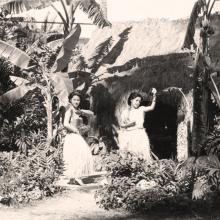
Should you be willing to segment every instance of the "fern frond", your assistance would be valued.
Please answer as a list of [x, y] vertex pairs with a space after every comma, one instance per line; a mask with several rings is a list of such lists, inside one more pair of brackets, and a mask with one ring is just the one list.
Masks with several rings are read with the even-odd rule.
[[128, 40], [128, 36], [130, 32], [130, 31], [132, 28], [132, 26], [127, 28], [120, 34], [119, 35], [120, 39], [119, 40], [111, 50], [104, 58], [102, 61], [103, 64], [114, 64], [116, 60], [120, 55], [124, 47], [125, 42]]
[[100, 66], [102, 60], [109, 52], [111, 45], [112, 47], [113, 39], [112, 37], [113, 36], [109, 37], [103, 42], [96, 47], [95, 51], [95, 55], [91, 58], [89, 60], [89, 68], [90, 68], [92, 73], [95, 73], [97, 71]]

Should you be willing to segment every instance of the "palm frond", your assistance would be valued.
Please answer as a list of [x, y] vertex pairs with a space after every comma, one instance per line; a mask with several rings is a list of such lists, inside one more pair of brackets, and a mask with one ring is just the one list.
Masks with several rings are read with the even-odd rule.
[[92, 19], [93, 23], [97, 25], [102, 28], [107, 26], [111, 26], [111, 23], [106, 19], [100, 6], [95, 0], [81, 0], [79, 3], [79, 7], [87, 14], [90, 19]]
[[93, 77], [92, 79], [92, 76], [93, 74], [89, 72], [81, 71], [76, 71], [68, 73], [69, 76], [72, 80], [73, 87], [75, 90], [79, 90], [83, 92], [88, 90], [88, 89], [91, 85]]
[[91, 72], [94, 73], [97, 71], [100, 66], [102, 60], [109, 52], [111, 45], [112, 47], [113, 40], [112, 36], [110, 37], [109, 37], [103, 42], [96, 47], [95, 51], [95, 55], [89, 59], [89, 68], [91, 68]]
[[188, 24], [186, 34], [184, 40], [184, 42], [182, 48], [186, 48], [190, 49], [192, 44], [194, 46], [195, 46], [194, 35], [195, 35], [196, 23], [200, 13], [202, 9], [205, 5], [205, 1], [203, 0], [199, 0], [196, 2], [195, 3], [191, 13]]
[[80, 55], [76, 64], [76, 68], [75, 66], [76, 70], [77, 70], [81, 71], [79, 70], [85, 70], [88, 66], [86, 62], [84, 57], [81, 55], [81, 57]]
[[132, 27], [130, 27], [126, 28], [121, 34], [119, 34], [120, 39], [119, 40], [114, 46], [111, 50], [104, 58], [102, 61], [103, 64], [114, 64], [116, 60], [120, 55], [123, 49], [125, 43], [128, 39], [128, 36]]

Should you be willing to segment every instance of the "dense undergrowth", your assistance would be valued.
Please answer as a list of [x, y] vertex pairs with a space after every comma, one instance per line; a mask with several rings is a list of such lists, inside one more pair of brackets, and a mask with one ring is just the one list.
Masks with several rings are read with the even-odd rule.
[[96, 191], [95, 197], [98, 205], [105, 209], [119, 209], [121, 208], [133, 212], [167, 211], [177, 211], [190, 212], [194, 210], [201, 211], [210, 210], [219, 206], [220, 198], [219, 188], [220, 174], [220, 163], [217, 157], [212, 155], [196, 158], [192, 157], [183, 163], [179, 163], [172, 160], [163, 159], [155, 161], [152, 163], [148, 163], [129, 153], [127, 155], [113, 154], [105, 158], [105, 167], [108, 172], [108, 176], [106, 184]]
[[17, 205], [23, 203], [27, 203], [34, 200], [38, 200], [44, 197], [51, 196], [56, 193], [62, 190], [62, 189], [54, 184], [55, 180], [57, 180], [62, 171], [62, 166], [61, 149], [52, 147], [48, 147], [44, 144], [40, 144], [30, 150], [28, 156], [26, 156], [19, 152], [4, 152], [0, 153], [0, 202], [7, 205]]

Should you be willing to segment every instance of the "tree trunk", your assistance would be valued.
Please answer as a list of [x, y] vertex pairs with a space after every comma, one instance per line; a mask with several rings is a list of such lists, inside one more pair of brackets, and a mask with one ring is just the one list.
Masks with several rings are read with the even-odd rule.
[[208, 132], [208, 111], [209, 95], [209, 91], [207, 87], [208, 77], [208, 70], [201, 64], [202, 58], [203, 60], [203, 55], [199, 54], [199, 58], [194, 75], [194, 85], [193, 98], [194, 96], [193, 105], [193, 121], [192, 142], [192, 150], [196, 155], [200, 155], [202, 149], [206, 140], [206, 136]]
[[47, 121], [47, 138], [48, 142], [51, 142], [53, 137], [53, 131], [52, 116], [52, 99], [51, 94], [48, 93], [47, 96], [46, 101], [46, 105]]

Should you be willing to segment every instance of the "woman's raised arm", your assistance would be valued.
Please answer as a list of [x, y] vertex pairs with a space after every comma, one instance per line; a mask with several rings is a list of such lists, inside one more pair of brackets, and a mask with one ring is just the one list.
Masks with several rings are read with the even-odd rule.
[[156, 103], [156, 97], [154, 94], [152, 101], [152, 102], [150, 106], [141, 106], [141, 108], [142, 108], [144, 112], [148, 112], [154, 110]]
[[94, 113], [90, 110], [86, 110], [82, 109], [80, 110], [82, 113], [82, 115], [88, 116], [91, 117], [89, 116], [94, 116]]
[[148, 112], [154, 110], [156, 103], [156, 95], [157, 91], [154, 87], [152, 90], [153, 96], [152, 102], [150, 106], [141, 106], [141, 108], [142, 108], [144, 112]]

